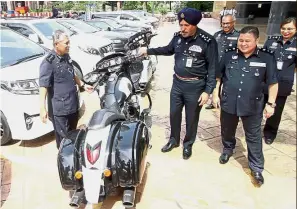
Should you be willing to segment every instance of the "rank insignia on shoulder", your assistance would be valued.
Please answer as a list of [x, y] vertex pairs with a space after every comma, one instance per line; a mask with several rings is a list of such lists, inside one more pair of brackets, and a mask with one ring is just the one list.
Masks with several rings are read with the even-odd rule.
[[51, 54], [49, 54], [46, 58], [46, 59], [49, 63], [53, 63], [51, 62], [55, 59], [55, 55]]
[[259, 48], [260, 51], [266, 52], [272, 54], [274, 53], [274, 51], [264, 48]]
[[268, 39], [271, 40], [272, 39], [277, 40], [282, 36], [268, 36]]
[[179, 36], [180, 35], [180, 31], [176, 32], [175, 31], [174, 36]]
[[201, 33], [200, 32], [199, 36], [201, 39], [208, 43], [209, 42], [212, 40], [206, 35]]

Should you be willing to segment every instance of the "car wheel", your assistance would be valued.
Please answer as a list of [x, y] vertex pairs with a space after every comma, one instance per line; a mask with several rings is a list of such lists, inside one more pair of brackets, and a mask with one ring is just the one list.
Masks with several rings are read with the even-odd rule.
[[7, 120], [3, 113], [0, 111], [1, 122], [0, 123], [0, 128], [1, 136], [0, 134], [1, 145], [7, 144], [7, 143], [11, 141], [12, 137], [11, 139], [11, 132], [9, 126], [7, 122]]

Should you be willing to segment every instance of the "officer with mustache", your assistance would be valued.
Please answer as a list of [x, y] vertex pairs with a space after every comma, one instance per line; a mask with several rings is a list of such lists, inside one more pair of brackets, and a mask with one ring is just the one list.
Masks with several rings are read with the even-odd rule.
[[147, 55], [162, 55], [169, 56], [174, 54], [175, 62], [173, 80], [170, 96], [170, 119], [171, 131], [170, 138], [167, 144], [162, 148], [162, 152], [168, 152], [180, 145], [180, 137], [182, 114], [182, 110], [185, 105], [186, 121], [186, 135], [183, 141], [183, 159], [189, 159], [192, 154], [192, 147], [195, 141], [196, 137], [200, 112], [203, 105], [208, 101], [209, 97], [216, 85], [215, 74], [215, 70], [218, 65], [218, 53], [216, 40], [209, 34], [203, 30], [197, 27], [197, 25], [202, 18], [201, 12], [192, 8], [183, 8], [178, 14], [178, 16], [180, 31], [175, 33], [171, 41], [167, 46], [155, 48], [140, 48], [140, 54]]

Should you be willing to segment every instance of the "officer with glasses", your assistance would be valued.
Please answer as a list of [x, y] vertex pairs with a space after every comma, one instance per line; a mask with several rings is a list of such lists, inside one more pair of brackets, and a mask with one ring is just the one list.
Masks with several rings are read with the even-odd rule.
[[[219, 31], [214, 34], [214, 38], [216, 39], [218, 46], [218, 48], [219, 62], [227, 48], [236, 48], [237, 46], [237, 41], [239, 34], [239, 32], [234, 28], [235, 24], [235, 20], [233, 15], [229, 14], [226, 15], [222, 17], [222, 30]], [[211, 102], [207, 107], [206, 105], [205, 109], [214, 109], [215, 107], [213, 103], [218, 103], [215, 101], [211, 101]]]
[[[291, 93], [294, 82], [294, 71], [296, 71], [296, 64], [297, 60], [296, 55], [296, 18], [287, 18], [281, 23], [280, 28], [281, 36], [270, 36], [266, 42], [265, 41], [264, 47], [274, 52], [274, 56], [277, 62], [277, 66], [279, 83], [279, 89], [278, 94], [276, 100], [275, 114], [271, 117], [267, 119], [264, 127], [264, 139], [266, 144], [272, 144], [276, 137], [281, 119], [282, 114], [287, 98]], [[266, 85], [265, 92], [265, 101], [268, 102], [268, 88]]]

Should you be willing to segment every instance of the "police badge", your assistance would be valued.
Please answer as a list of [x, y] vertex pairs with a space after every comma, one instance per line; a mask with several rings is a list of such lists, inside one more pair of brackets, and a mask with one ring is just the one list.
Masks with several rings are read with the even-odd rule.
[[180, 17], [183, 19], [185, 17], [184, 13], [181, 13]]
[[178, 45], [181, 44], [181, 38], [179, 38], [177, 42]]
[[232, 59], [237, 59], [238, 57], [238, 55], [232, 55]]

